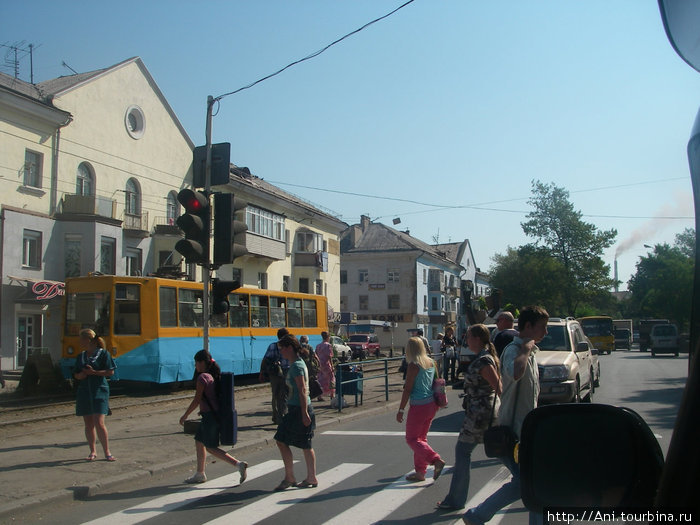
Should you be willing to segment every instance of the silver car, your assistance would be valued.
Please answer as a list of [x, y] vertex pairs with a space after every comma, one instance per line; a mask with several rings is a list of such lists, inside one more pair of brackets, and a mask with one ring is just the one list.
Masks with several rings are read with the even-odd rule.
[[540, 350], [536, 355], [538, 366], [540, 385], [539, 403], [545, 403], [590, 402], [594, 389], [596, 373], [589, 340], [585, 335], [578, 321], [572, 318], [550, 318], [547, 326], [548, 334], [538, 345]]

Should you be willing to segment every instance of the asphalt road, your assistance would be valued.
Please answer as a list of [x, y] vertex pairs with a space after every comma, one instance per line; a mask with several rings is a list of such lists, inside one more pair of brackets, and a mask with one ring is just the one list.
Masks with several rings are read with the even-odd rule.
[[[318, 462], [319, 489], [290, 489], [282, 493], [271, 492], [283, 476], [276, 447], [264, 449], [245, 458], [251, 465], [249, 479], [241, 486], [229, 467], [218, 462], [207, 467], [209, 483], [192, 487], [183, 486], [182, 481], [190, 472], [174, 471], [116, 487], [112, 491], [94, 496], [87, 501], [75, 501], [15, 517], [13, 523], [42, 521], [58, 524], [70, 524], [90, 522], [115, 524], [144, 522], [151, 524], [236, 523], [354, 523], [459, 523], [460, 512], [437, 512], [433, 505], [447, 493], [451, 476], [449, 467], [437, 482], [407, 484], [402, 477], [412, 471], [412, 455], [403, 438], [403, 426], [397, 423], [392, 412], [321, 429], [314, 441]], [[601, 358], [601, 385], [594, 395], [593, 402], [625, 406], [638, 412], [648, 423], [666, 452], [687, 372], [687, 354], [653, 358], [647, 353], [621, 351]], [[462, 415], [457, 391], [450, 391], [450, 408], [438, 412], [428, 440], [451, 466], [454, 459], [454, 444]], [[468, 507], [491, 494], [507, 477], [499, 462], [485, 457], [481, 446], [474, 453]], [[519, 524], [527, 522], [526, 511], [519, 500], [490, 523]], [[304, 479], [305, 471], [300, 451], [295, 451], [297, 480]], [[571, 460], [586, 461], [584, 455]]]

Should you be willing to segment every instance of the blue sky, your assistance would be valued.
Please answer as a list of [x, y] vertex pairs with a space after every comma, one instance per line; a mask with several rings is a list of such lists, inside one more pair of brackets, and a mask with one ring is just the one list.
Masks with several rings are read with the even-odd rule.
[[[604, 254], [610, 267], [618, 250], [619, 277], [625, 284], [648, 243], [672, 242], [675, 235], [695, 223], [685, 148], [700, 101], [700, 77], [675, 54], [665, 36], [655, 0], [522, 1], [416, 0], [392, 16], [343, 41], [322, 54], [248, 90], [222, 99], [213, 123], [213, 142], [232, 142], [232, 161], [286, 190], [337, 213], [345, 222], [356, 223], [362, 213], [391, 226], [393, 217], [402, 219], [398, 227], [427, 242], [470, 240], [478, 267], [487, 272], [494, 254], [530, 241], [522, 232], [533, 178], [569, 189], [574, 207], [600, 229], [618, 229], [617, 243]], [[0, 20], [0, 44], [34, 43], [34, 81], [70, 74], [63, 61], [80, 73], [109, 66], [136, 55], [141, 57], [196, 145], [204, 144], [206, 98], [233, 91], [319, 49], [343, 35], [401, 5], [402, 1], [367, 0], [187, 1], [55, 2], [36, 0], [30, 3], [3, 1]], [[29, 81], [29, 60], [21, 61], [20, 78]]]

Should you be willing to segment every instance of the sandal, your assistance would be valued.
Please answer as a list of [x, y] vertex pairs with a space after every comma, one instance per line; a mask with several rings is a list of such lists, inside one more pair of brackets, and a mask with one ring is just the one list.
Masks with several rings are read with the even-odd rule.
[[96, 458], [97, 457], [95, 453], [91, 453], [86, 457], [86, 461], [94, 461]]
[[298, 488], [317, 488], [318, 486], [318, 482], [312, 483], [306, 480], [303, 480], [303, 481], [296, 484], [295, 486]]
[[421, 476], [416, 473], [408, 474], [405, 478], [406, 480], [412, 482], [416, 482], [425, 481], [425, 477]]
[[433, 463], [434, 467], [434, 470], [433, 479], [436, 480], [438, 479], [440, 475], [446, 464], [442, 459], [438, 459]]
[[291, 482], [285, 479], [273, 490], [277, 492], [282, 491], [283, 491], [291, 487], [296, 485], [296, 482]]
[[109, 462], [113, 462], [117, 460], [116, 459], [113, 455], [110, 454], [105, 457], [105, 460]]

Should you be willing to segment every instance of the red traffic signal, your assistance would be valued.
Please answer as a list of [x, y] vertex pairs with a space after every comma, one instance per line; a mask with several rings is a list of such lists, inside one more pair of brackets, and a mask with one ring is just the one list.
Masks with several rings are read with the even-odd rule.
[[184, 214], [177, 218], [176, 224], [185, 233], [185, 238], [176, 243], [175, 249], [184, 256], [188, 263], [208, 264], [209, 260], [210, 214], [210, 205], [208, 196], [203, 193], [184, 188], [178, 194], [178, 200], [185, 210]]

